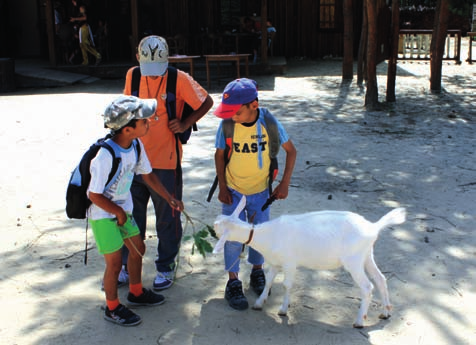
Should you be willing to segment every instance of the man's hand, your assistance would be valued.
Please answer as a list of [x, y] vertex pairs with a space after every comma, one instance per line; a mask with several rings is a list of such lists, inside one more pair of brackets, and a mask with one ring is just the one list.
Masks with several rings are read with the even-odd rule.
[[182, 133], [187, 129], [181, 121], [177, 119], [172, 119], [174, 120], [169, 120], [169, 128], [174, 134], [181, 133]]

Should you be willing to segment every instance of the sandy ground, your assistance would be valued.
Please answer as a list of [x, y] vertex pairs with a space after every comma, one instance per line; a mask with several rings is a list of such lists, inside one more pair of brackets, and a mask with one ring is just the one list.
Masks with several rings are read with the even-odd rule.
[[[352, 325], [360, 302], [358, 289], [347, 272], [299, 270], [287, 318], [276, 315], [283, 295], [282, 275], [278, 275], [272, 294], [263, 311], [236, 311], [229, 308], [223, 297], [226, 280], [220, 255], [191, 255], [191, 242], [183, 242], [175, 286], [164, 292], [166, 303], [158, 307], [137, 309], [144, 322], [136, 328], [123, 328], [103, 320], [104, 296], [99, 287], [104, 266], [89, 230], [88, 265], [84, 265], [85, 222], [66, 219], [64, 195], [70, 172], [83, 152], [93, 140], [105, 134], [99, 114], [106, 104], [121, 92], [122, 80], [104, 80], [92, 84], [52, 89], [27, 90], [0, 96], [1, 121], [0, 149], [4, 156], [4, 170], [0, 177], [1, 204], [0, 337], [2, 344], [300, 344], [402, 344], [413, 345], [474, 344], [476, 337], [476, 241], [474, 236], [476, 187], [474, 83], [476, 72], [474, 65], [445, 63], [443, 68], [445, 93], [436, 96], [429, 92], [429, 65], [425, 63], [398, 63], [397, 103], [372, 113], [363, 108], [364, 91], [354, 83], [341, 85], [341, 60], [306, 61], [290, 60], [286, 75], [258, 77], [261, 105], [270, 108], [286, 127], [298, 150], [298, 158], [288, 200], [273, 203], [272, 218], [282, 214], [331, 209], [355, 211], [373, 222], [397, 205], [408, 209], [407, 223], [384, 230], [375, 246], [376, 261], [387, 278], [394, 310], [389, 320], [379, 320], [379, 299], [375, 294], [364, 329], [353, 329]], [[198, 231], [204, 224], [211, 224], [221, 209], [217, 200], [207, 204], [205, 197], [214, 175], [214, 136], [218, 121], [211, 113], [203, 119], [185, 150], [185, 205]], [[143, 284], [149, 288], [153, 279], [156, 238], [153, 229], [149, 224]], [[256, 298], [248, 288], [249, 264], [242, 264], [245, 293], [252, 304]], [[384, 102], [386, 63], [379, 65], [380, 98]], [[217, 102], [225, 82], [209, 90]], [[124, 302], [128, 288], [120, 288], [120, 296]]]

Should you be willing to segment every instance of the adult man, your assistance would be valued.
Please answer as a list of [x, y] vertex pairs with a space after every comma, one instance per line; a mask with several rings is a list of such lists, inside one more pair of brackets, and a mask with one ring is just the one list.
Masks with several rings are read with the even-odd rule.
[[[167, 93], [166, 89], [168, 74], [168, 47], [165, 39], [161, 37], [152, 35], [142, 39], [138, 47], [137, 58], [139, 62], [141, 75], [138, 93], [139, 98], [155, 98], [158, 104], [155, 116], [151, 116], [149, 132], [141, 138], [153, 169], [153, 173], [157, 175], [171, 195], [181, 201], [183, 185], [181, 165], [182, 151], [182, 145], [176, 134], [183, 132], [206, 114], [213, 104], [213, 100], [203, 88], [189, 75], [183, 71], [177, 70], [176, 92], [176, 108], [177, 118], [169, 120], [166, 105]], [[140, 176], [135, 176], [131, 191], [134, 203], [133, 215], [144, 239], [145, 235], [148, 201], [152, 199], [156, 217], [156, 228], [158, 239], [156, 266], [157, 274], [153, 284], [154, 290], [161, 290], [169, 288], [173, 283], [173, 273], [182, 235], [182, 226], [180, 218], [180, 212], [172, 209], [167, 202], [145, 184]], [[124, 94], [132, 95], [132, 78], [134, 67], [127, 72]], [[194, 110], [186, 119], [182, 119], [182, 112], [186, 103]]]

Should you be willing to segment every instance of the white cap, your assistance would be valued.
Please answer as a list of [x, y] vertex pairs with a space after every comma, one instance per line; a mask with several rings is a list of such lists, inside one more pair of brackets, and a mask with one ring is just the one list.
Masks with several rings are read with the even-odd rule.
[[169, 54], [168, 47], [167, 43], [165, 39], [159, 36], [152, 35], [147, 37], [143, 38], [139, 44], [138, 50], [140, 67], [142, 77], [143, 76], [160, 76], [164, 75], [167, 69], [168, 65], [168, 58]]

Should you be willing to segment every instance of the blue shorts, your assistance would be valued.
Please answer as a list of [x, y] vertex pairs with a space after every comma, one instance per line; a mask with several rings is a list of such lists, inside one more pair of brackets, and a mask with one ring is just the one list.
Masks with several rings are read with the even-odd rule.
[[[246, 195], [246, 204], [245, 208], [241, 213], [239, 217], [241, 220], [246, 221], [250, 219], [255, 213], [254, 220], [254, 225], [268, 221], [270, 218], [270, 208], [268, 207], [265, 211], [261, 211], [262, 206], [264, 205], [269, 196], [269, 191], [267, 189], [262, 192], [250, 195]], [[243, 247], [242, 243], [231, 241], [227, 241], [224, 248], [225, 270], [231, 272], [239, 272], [240, 255]], [[222, 209], [222, 214], [227, 215], [231, 215], [237, 206], [242, 197], [242, 194], [233, 189], [229, 189], [233, 201], [231, 205], [223, 204]], [[248, 257], [248, 262], [253, 265], [261, 265], [265, 262], [263, 256], [257, 251], [252, 248], [252, 241], [249, 246]]]

